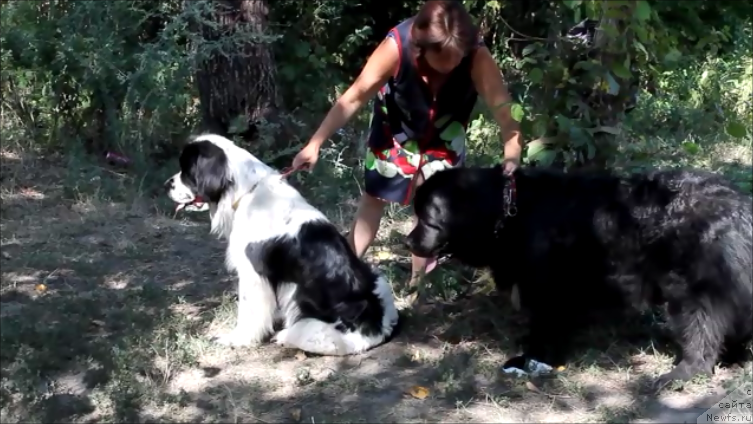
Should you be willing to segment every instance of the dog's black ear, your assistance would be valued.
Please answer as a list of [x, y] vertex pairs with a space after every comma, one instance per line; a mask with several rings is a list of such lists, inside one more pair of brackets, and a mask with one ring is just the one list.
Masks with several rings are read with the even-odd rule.
[[228, 158], [222, 149], [207, 140], [186, 145], [181, 155], [180, 160], [182, 176], [195, 192], [199, 196], [214, 203], [218, 203], [223, 194], [229, 189], [233, 182], [232, 177], [229, 173]]
[[197, 195], [214, 203], [218, 203], [223, 195], [230, 187], [232, 183], [232, 179], [228, 173], [226, 162], [222, 164], [220, 159], [215, 157], [211, 158], [201, 158], [197, 164], [197, 177], [196, 181], [197, 187]]

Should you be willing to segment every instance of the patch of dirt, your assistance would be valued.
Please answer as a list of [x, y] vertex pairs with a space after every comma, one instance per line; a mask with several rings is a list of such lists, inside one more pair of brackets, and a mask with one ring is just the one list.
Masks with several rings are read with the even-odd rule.
[[[563, 371], [549, 376], [522, 379], [500, 372], [501, 363], [518, 352], [515, 343], [525, 319], [511, 310], [508, 293], [490, 293], [483, 280], [467, 291], [471, 278], [448, 263], [432, 277], [436, 290], [455, 283], [452, 296], [437, 292], [432, 304], [404, 312], [403, 331], [391, 342], [357, 357], [337, 358], [311, 356], [269, 345], [253, 349], [222, 348], [210, 342], [209, 335], [234, 323], [234, 278], [223, 270], [223, 244], [208, 235], [207, 217], [194, 214], [172, 219], [166, 200], [140, 197], [125, 201], [88, 193], [120, 180], [104, 172], [84, 189], [64, 185], [70, 171], [55, 161], [6, 160], [2, 185], [2, 245], [0, 295], [2, 330], [0, 422], [93, 422], [501, 422], [660, 422], [673, 407], [639, 393], [647, 378], [670, 367], [669, 358], [653, 351], [651, 343], [638, 337], [593, 335], [581, 358]], [[381, 249], [385, 251], [381, 265], [397, 280], [407, 257], [388, 242], [409, 225], [397, 217], [393, 228], [386, 226]], [[720, 384], [743, 373], [724, 370], [711, 380], [698, 381], [676, 394], [688, 405], [717, 389]]]

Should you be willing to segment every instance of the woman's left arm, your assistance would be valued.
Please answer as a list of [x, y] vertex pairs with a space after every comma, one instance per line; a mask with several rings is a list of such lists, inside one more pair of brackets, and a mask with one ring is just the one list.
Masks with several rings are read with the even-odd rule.
[[500, 137], [504, 147], [503, 163], [511, 163], [515, 166], [519, 165], [523, 146], [523, 141], [521, 136], [518, 122], [511, 117], [511, 108], [512, 100], [498, 66], [487, 47], [481, 45], [474, 55], [471, 74], [476, 89], [492, 112], [500, 128]]

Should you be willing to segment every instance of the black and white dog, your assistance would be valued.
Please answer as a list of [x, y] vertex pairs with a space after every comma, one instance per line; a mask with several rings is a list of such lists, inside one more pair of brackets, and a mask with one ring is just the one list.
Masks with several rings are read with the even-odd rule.
[[363, 352], [386, 341], [399, 321], [390, 285], [385, 277], [376, 273], [353, 253], [345, 239], [338, 230], [321, 212], [311, 205], [276, 171], [245, 150], [224, 137], [209, 134], [196, 137], [185, 146], [180, 156], [180, 171], [165, 183], [169, 197], [180, 206], [208, 204], [211, 218], [211, 232], [227, 239], [226, 263], [229, 269], [237, 273], [239, 281], [237, 323], [235, 329], [219, 338], [221, 344], [237, 346], [256, 345], [274, 333], [274, 322], [279, 319], [284, 327], [273, 338], [277, 344], [323, 355], [349, 355]]
[[522, 360], [514, 358], [518, 364], [531, 359], [557, 366], [565, 362], [575, 333], [594, 320], [604, 320], [611, 311], [666, 303], [673, 337], [679, 347], [676, 368], [655, 380], [654, 387], [659, 390], [672, 380], [687, 380], [699, 373], [711, 373], [717, 361], [732, 363], [747, 359], [746, 345], [753, 334], [753, 199], [717, 175], [697, 170], [665, 170], [622, 177], [604, 172], [579, 172], [571, 173], [521, 168], [509, 178], [498, 168], [460, 168], [437, 172], [418, 189], [413, 203], [419, 223], [406, 239], [411, 251], [418, 256], [431, 257], [448, 254], [471, 266], [490, 269], [497, 285], [517, 284], [521, 302], [530, 319]]

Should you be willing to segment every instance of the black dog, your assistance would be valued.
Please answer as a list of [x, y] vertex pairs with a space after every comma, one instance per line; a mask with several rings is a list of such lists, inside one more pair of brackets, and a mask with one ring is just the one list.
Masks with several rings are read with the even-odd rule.
[[654, 386], [658, 391], [673, 380], [685, 381], [700, 373], [710, 374], [716, 362], [740, 362], [746, 355], [746, 346], [753, 334], [753, 197], [740, 192], [719, 176], [701, 171], [669, 170], [623, 177], [601, 172], [566, 173], [536, 169], [518, 170], [509, 178], [498, 168], [460, 168], [438, 172], [419, 187], [413, 204], [419, 223], [406, 239], [411, 252], [422, 257], [449, 255], [472, 267], [489, 268], [497, 284], [518, 283], [521, 302], [530, 315], [529, 333], [524, 343], [524, 359], [535, 359], [552, 365], [564, 363], [574, 331], [582, 329], [596, 312], [666, 303], [672, 334], [680, 349], [676, 368], [656, 380]]

